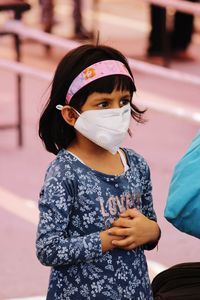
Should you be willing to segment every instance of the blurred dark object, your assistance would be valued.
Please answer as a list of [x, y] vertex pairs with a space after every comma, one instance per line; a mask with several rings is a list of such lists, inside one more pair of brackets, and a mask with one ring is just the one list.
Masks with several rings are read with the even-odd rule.
[[0, 11], [9, 11], [9, 10], [14, 12], [15, 17], [14, 18], [19, 20], [24, 12], [30, 9], [30, 5], [26, 2], [22, 0], [11, 0], [13, 1], [5, 0], [0, 0]]
[[[21, 93], [21, 76], [17, 74], [17, 83], [16, 81], [17, 87], [17, 97], [16, 101], [17, 111], [17, 120], [16, 124], [10, 124], [0, 125], [0, 129], [17, 129], [18, 133], [18, 146], [22, 146], [23, 142], [22, 129], [22, 114]], [[12, 1], [6, 0], [0, 0], [0, 12], [13, 11], [14, 17], [14, 19], [19, 20], [21, 20], [23, 13], [29, 10], [30, 10], [31, 6], [26, 2], [21, 0], [10, 0]], [[20, 61], [21, 57], [20, 46], [20, 38], [18, 34], [14, 33], [11, 31], [5, 31], [0, 29], [0, 36], [9, 35], [11, 35], [14, 39], [15, 44], [16, 60]]]
[[200, 300], [200, 262], [189, 262], [187, 263], [183, 263], [177, 264], [165, 270], [160, 273], [153, 279], [152, 284], [153, 295], [155, 300]]
[[[82, 40], [88, 39], [92, 39], [93, 37], [93, 33], [89, 31], [83, 26], [82, 11], [82, 0], [73, 0], [73, 4], [74, 6], [73, 10], [74, 30], [74, 38]], [[41, 21], [45, 32], [51, 33], [53, 27], [56, 23], [54, 13], [54, 0], [39, 0], [39, 2], [41, 6]]]
[[[151, 21], [151, 31], [149, 37], [149, 46], [146, 54], [150, 57], [158, 57], [173, 58], [178, 60], [187, 61], [193, 60], [192, 56], [188, 52], [188, 48], [191, 42], [193, 31], [194, 16], [193, 15], [180, 12], [175, 12], [171, 26], [169, 29], [168, 23], [166, 9], [162, 7], [155, 5], [150, 5]], [[198, 2], [198, 0], [187, 0], [193, 2]]]

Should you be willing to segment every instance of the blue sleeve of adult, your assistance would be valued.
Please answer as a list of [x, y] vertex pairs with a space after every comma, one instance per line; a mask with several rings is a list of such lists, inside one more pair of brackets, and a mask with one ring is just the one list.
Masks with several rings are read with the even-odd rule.
[[200, 174], [200, 131], [193, 140], [185, 154], [177, 163], [174, 169], [171, 181], [170, 183], [168, 195], [164, 213], [165, 218], [174, 226], [181, 231], [196, 237], [200, 239], [200, 206], [199, 202], [200, 196], [200, 186], [199, 182]]

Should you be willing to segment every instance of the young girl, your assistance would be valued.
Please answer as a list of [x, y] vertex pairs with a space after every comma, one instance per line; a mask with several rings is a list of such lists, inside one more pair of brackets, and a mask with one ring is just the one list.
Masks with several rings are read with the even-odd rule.
[[115, 49], [104, 46], [83, 45], [68, 53], [62, 60], [58, 66], [54, 77], [50, 99], [40, 119], [39, 134], [45, 145], [47, 150], [57, 155], [56, 159], [51, 163], [47, 171], [39, 202], [40, 216], [37, 239], [37, 257], [43, 265], [52, 266], [47, 300], [79, 300], [84, 299], [113, 300], [134, 299], [152, 300], [152, 296], [144, 250], [154, 248], [157, 244], [160, 233], [152, 203], [150, 174], [148, 166], [144, 159], [138, 154], [131, 150], [120, 147], [129, 128], [131, 116], [138, 122], [142, 122], [142, 112], [132, 102], [132, 97], [136, 89], [132, 73], [125, 57]]

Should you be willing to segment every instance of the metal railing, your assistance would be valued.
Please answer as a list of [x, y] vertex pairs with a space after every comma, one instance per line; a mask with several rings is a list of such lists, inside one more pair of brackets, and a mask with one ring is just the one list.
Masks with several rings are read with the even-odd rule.
[[[181, 105], [178, 103], [168, 102], [168, 103], [155, 100], [142, 98], [137, 99], [137, 95], [134, 99], [138, 104], [151, 108], [156, 111], [162, 112], [194, 122], [199, 124], [200, 122], [200, 113], [197, 109], [186, 106]], [[50, 82], [52, 81], [53, 75], [51, 72], [43, 71], [41, 69], [35, 68], [25, 65], [25, 64], [6, 59], [0, 59], [0, 68], [9, 71], [13, 72], [17, 75], [24, 76], [30, 76], [38, 79], [43, 80]]]
[[[40, 30], [31, 28], [19, 21], [12, 20], [4, 23], [4, 30], [12, 31], [17, 34], [22, 38], [30, 38], [39, 42], [52, 46], [58, 47], [66, 50], [70, 50], [81, 45], [81, 43], [74, 41], [69, 40], [44, 32]], [[128, 60], [130, 65], [134, 70], [139, 71], [150, 74], [159, 76], [168, 79], [173, 79], [178, 81], [192, 84], [196, 85], [200, 85], [200, 77], [182, 72], [165, 68], [161, 66], [152, 65], [152, 64], [129, 58]]]
[[[200, 4], [198, 3], [194, 3], [182, 0], [143, 0], [141, 1], [145, 2], [159, 6], [166, 8], [172, 8], [175, 10], [185, 13], [196, 15], [200, 15]], [[138, 0], [140, 1], [142, 0]]]
[[[45, 45], [62, 48], [66, 50], [70, 50], [81, 45], [79, 42], [75, 41], [67, 40], [44, 32], [40, 30], [34, 29], [25, 25], [20, 21], [13, 20], [9, 20], [3, 25], [2, 29], [6, 32], [11, 32], [20, 38], [30, 38]], [[129, 63], [131, 67], [135, 70], [154, 75], [162, 77], [166, 79], [180, 81], [178, 82], [188, 83], [199, 86], [200, 84], [200, 78], [194, 75], [168, 69], [158, 66], [132, 59], [129, 59]], [[179, 0], [144, 0], [142, 1], [161, 6], [167, 8], [172, 8], [179, 11], [196, 15], [200, 15], [200, 3], [188, 3], [187, 1]], [[20, 120], [18, 125], [19, 129], [19, 145], [22, 145], [22, 135], [21, 130], [22, 126], [21, 113], [21, 80], [18, 76], [17, 91], [17, 108]], [[17, 74], [25, 74], [29, 73], [33, 76], [35, 71], [35, 76], [38, 77], [38, 71], [26, 66], [12, 62], [12, 66], [12, 70]], [[5, 61], [1, 60], [0, 62], [0, 66], [6, 68], [11, 68], [6, 60], [6, 66]], [[48, 79], [50, 75], [40, 70], [39, 72], [40, 76], [44, 76], [44, 79]], [[98, 11], [98, 0], [93, 0], [94, 4], [93, 8]], [[165, 66], [169, 65], [168, 57], [166, 56]], [[195, 116], [192, 120], [198, 120], [199, 116]], [[4, 126], [1, 125], [0, 128], [8, 128], [8, 125]], [[12, 128], [17, 126], [14, 125], [9, 127]]]

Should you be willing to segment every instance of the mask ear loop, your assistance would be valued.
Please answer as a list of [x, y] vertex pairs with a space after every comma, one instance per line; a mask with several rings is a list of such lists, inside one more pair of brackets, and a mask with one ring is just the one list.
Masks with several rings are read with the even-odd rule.
[[[56, 109], [62, 111], [63, 108], [65, 107], [67, 107], [60, 104], [58, 104], [57, 106], [56, 104]], [[68, 106], [69, 107], [73, 109], [77, 114], [79, 117], [81, 115], [75, 108]]]
[[56, 104], [56, 109], [57, 109], [61, 111], [64, 107], [63, 105], [58, 104], [57, 106]]

